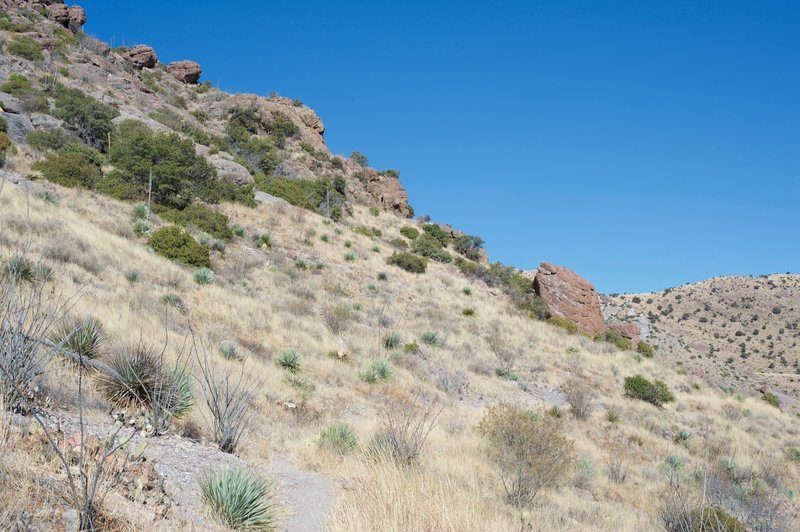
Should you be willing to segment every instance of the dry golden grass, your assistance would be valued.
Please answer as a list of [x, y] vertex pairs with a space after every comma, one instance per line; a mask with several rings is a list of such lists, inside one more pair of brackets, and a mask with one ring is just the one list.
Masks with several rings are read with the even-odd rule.
[[[130, 206], [90, 193], [58, 188], [60, 206], [30, 198], [30, 216], [21, 188], [7, 185], [0, 198], [0, 254], [5, 258], [27, 245], [29, 254], [50, 264], [55, 272], [54, 291], [81, 295], [72, 312], [100, 318], [113, 346], [141, 339], [161, 345], [167, 339], [169, 353], [177, 353], [190, 324], [213, 357], [224, 340], [237, 344], [242, 360], [219, 362], [229, 367], [243, 366], [261, 381], [256, 417], [241, 446], [242, 457], [253, 464], [264, 464], [280, 453], [293, 455], [299, 464], [331, 478], [338, 488], [328, 528], [332, 530], [515, 530], [526, 520], [541, 530], [654, 530], [666, 479], [658, 466], [671, 454], [685, 457], [687, 472], [703, 464], [702, 433], [709, 425], [715, 457], [734, 456], [741, 465], [772, 454], [785, 471], [787, 487], [798, 487], [798, 468], [784, 458], [783, 448], [800, 445], [797, 419], [783, 414], [755, 397], [737, 400], [709, 387], [695, 376], [678, 374], [670, 367], [565, 332], [520, 314], [499, 291], [462, 277], [455, 266], [431, 263], [425, 275], [413, 275], [384, 263], [400, 227], [411, 222], [386, 214], [375, 217], [360, 206], [343, 224], [328, 224], [319, 216], [288, 206], [263, 205], [255, 209], [225, 204], [220, 209], [248, 230], [248, 237], [230, 242], [224, 255], [212, 254], [216, 281], [211, 287], [194, 284], [190, 271], [153, 254], [133, 235]], [[524, 515], [504, 503], [502, 489], [475, 428], [486, 406], [504, 401], [539, 410], [561, 403], [566, 433], [574, 440], [578, 458], [592, 463], [593, 474], [566, 479], [563, 489], [542, 493]], [[367, 459], [361, 451], [345, 457], [331, 456], [314, 445], [318, 432], [334, 420], [354, 425], [363, 449], [377, 429], [382, 400], [390, 389], [392, 394], [422, 392], [446, 405], [418, 466], [408, 469]], [[661, 410], [622, 396], [623, 379], [634, 373], [664, 380], [678, 399]], [[558, 388], [574, 380], [593, 388], [597, 410], [584, 421], [571, 419]], [[514, 368], [521, 384], [498, 378], [493, 371], [501, 364], [488, 340], [501, 334], [505, 345], [519, 352]], [[358, 376], [376, 357], [391, 361], [393, 378], [384, 384], [367, 384]], [[300, 355], [302, 386], [274, 362], [287, 349]], [[418, 355], [384, 348], [384, 338], [392, 333], [422, 346]], [[160, 303], [164, 294], [177, 294], [188, 308], [185, 315]], [[273, 239], [272, 249], [255, 248], [249, 235], [267, 231]], [[357, 224], [380, 228], [384, 236], [375, 240], [351, 232]], [[48, 376], [51, 387], [69, 386], [71, 376], [61, 368]], [[348, 305], [351, 314], [331, 328], [329, 317], [337, 305]], [[628, 474], [623, 484], [611, 480], [609, 467], [620, 460]], [[445, 339], [440, 347], [424, 346], [419, 337], [432, 330]], [[470, 383], [463, 395], [450, 386], [459, 371]], [[122, 274], [133, 267], [140, 272], [140, 281], [131, 285]], [[679, 430], [688, 430], [693, 436], [682, 444], [672, 442]], [[478, 309], [474, 318], [461, 315], [465, 306]], [[26, 474], [32, 480], [44, 474], [33, 466]], [[605, 418], [608, 410], [620, 414], [615, 424]], [[358, 256], [352, 263], [343, 257], [350, 250]], [[464, 286], [472, 287], [471, 297], [461, 293]]]

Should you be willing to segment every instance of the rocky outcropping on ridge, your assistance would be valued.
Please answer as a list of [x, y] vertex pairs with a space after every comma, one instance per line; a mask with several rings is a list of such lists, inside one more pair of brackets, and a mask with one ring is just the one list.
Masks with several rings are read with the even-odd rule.
[[564, 317], [577, 324], [582, 331], [592, 336], [602, 332], [606, 329], [600, 305], [600, 299], [592, 284], [572, 271], [564, 267], [544, 262], [539, 266], [534, 279], [534, 289], [537, 295], [541, 297], [552, 315]]
[[202, 68], [198, 63], [188, 60], [171, 62], [165, 69], [178, 81], [188, 84], [193, 84], [197, 83], [202, 74]]

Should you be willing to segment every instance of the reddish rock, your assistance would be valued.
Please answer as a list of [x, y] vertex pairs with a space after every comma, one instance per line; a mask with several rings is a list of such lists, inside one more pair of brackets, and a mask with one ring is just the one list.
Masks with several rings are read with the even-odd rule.
[[169, 64], [166, 69], [175, 79], [183, 83], [190, 84], [196, 84], [202, 73], [202, 69], [200, 65], [194, 61], [184, 60], [182, 61], [176, 61]]
[[398, 178], [389, 176], [368, 168], [363, 171], [366, 179], [365, 188], [369, 195], [374, 199], [378, 206], [382, 208], [406, 217], [409, 213], [408, 197], [406, 191], [400, 183]]
[[534, 279], [534, 290], [542, 299], [552, 315], [564, 317], [577, 324], [582, 331], [592, 336], [602, 332], [606, 329], [600, 305], [600, 299], [592, 284], [567, 268], [544, 262], [539, 266]]
[[66, 5], [62, 4], [54, 4], [49, 6], [48, 6], [47, 10], [51, 19], [61, 25], [65, 27], [69, 26], [70, 16], [69, 10]]
[[146, 68], [153, 68], [158, 62], [156, 54], [152, 47], [144, 45], [137, 45], [127, 51], [123, 57], [139, 69]]
[[67, 24], [72, 31], [76, 32], [81, 29], [86, 22], [86, 15], [85, 11], [82, 7], [78, 6], [72, 6], [68, 8], [69, 19]]
[[608, 328], [620, 334], [624, 338], [628, 339], [633, 347], [635, 348], [640, 338], [641, 333], [640, 328], [637, 324], [633, 323], [619, 322], [608, 324]]

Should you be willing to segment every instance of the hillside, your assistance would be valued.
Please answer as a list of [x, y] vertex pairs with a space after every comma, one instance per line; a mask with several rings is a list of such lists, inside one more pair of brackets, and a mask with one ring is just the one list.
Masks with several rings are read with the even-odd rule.
[[[214, 482], [230, 472], [252, 489], [253, 529], [305, 531], [666, 530], [792, 530], [796, 525], [800, 479], [800, 421], [744, 386], [729, 395], [709, 376], [685, 370], [664, 346], [648, 359], [607, 333], [594, 287], [565, 268], [543, 263], [540, 278], [488, 260], [480, 238], [414, 215], [396, 170], [372, 170], [363, 154], [332, 155], [324, 142], [325, 125], [313, 110], [290, 98], [227, 94], [204, 82], [197, 63], [159, 64], [156, 50], [143, 46], [115, 50], [81, 32], [87, 13], [59, 2], [0, 0], [0, 97], [6, 148], [0, 184], [0, 529], [12, 530], [173, 530], [246, 529], [248, 522], [230, 507], [235, 481], [215, 491]], [[776, 321], [796, 320], [796, 305], [756, 299], [747, 302], [768, 326], [749, 342], [766, 353], [762, 337], [792, 364], [791, 337]], [[615, 305], [674, 305], [705, 296], [686, 287], [634, 303], [632, 295], [611, 298]], [[797, 300], [796, 277], [767, 277], [788, 300]], [[648, 341], [683, 332], [666, 326], [669, 316], [653, 325]], [[567, 316], [587, 314], [587, 327]], [[554, 302], [572, 297], [561, 314]], [[689, 330], [683, 344], [700, 342]], [[726, 305], [709, 296], [710, 309]]]
[[715, 278], [654, 293], [616, 295], [604, 299], [604, 314], [609, 318], [640, 324], [648, 341], [658, 346], [657, 357], [676, 368], [695, 373], [722, 387], [730, 387], [741, 393], [756, 394], [766, 386], [774, 393], [786, 394], [787, 407], [794, 404], [800, 392], [800, 328], [800, 275], [776, 274], [757, 277], [732, 276]]

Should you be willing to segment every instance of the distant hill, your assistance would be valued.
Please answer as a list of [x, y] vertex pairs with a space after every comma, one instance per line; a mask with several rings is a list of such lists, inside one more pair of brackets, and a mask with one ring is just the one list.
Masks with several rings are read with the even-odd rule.
[[657, 358], [705, 376], [708, 380], [749, 393], [760, 390], [764, 383], [795, 397], [800, 396], [800, 275], [775, 274], [756, 277], [736, 276], [719, 277], [658, 292], [607, 296], [603, 298], [604, 313], [607, 318], [639, 323], [648, 342], [658, 345]]

